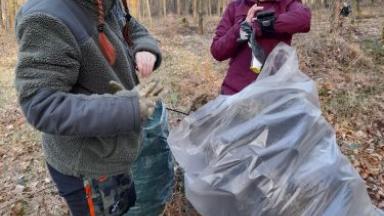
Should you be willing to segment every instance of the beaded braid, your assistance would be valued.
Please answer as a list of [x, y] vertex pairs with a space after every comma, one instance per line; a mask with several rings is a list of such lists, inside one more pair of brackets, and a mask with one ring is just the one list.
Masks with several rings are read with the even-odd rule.
[[133, 43], [131, 36], [131, 29], [129, 24], [131, 20], [132, 17], [131, 17], [127, 3], [127, 0], [122, 0], [124, 8], [126, 14], [125, 18], [126, 22], [125, 26], [123, 28], [122, 32], [125, 40], [130, 47], [131, 45], [132, 47]]
[[103, 0], [95, 0], [98, 14], [98, 23], [97, 27], [98, 33], [98, 38], [101, 50], [104, 56], [111, 66], [112, 65], [116, 62], [116, 51], [109, 39], [107, 37], [104, 31], [105, 29], [104, 9]]

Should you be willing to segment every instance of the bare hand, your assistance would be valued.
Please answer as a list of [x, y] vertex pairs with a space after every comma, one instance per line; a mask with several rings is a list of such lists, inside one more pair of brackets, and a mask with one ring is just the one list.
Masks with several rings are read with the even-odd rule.
[[250, 24], [251, 24], [257, 12], [263, 10], [264, 8], [265, 7], [260, 7], [256, 4], [254, 4], [248, 11], [248, 12], [247, 16], [245, 20]]
[[145, 78], [146, 77], [150, 76], [154, 69], [154, 67], [156, 60], [156, 56], [153, 54], [149, 52], [145, 51], [140, 51], [142, 52], [137, 52], [135, 56], [137, 67], [137, 69], [140, 75]]

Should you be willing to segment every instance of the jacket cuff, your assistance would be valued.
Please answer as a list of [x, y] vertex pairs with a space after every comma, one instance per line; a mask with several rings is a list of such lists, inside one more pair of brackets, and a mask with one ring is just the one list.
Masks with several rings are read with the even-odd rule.
[[136, 131], [140, 131], [141, 129], [141, 123], [139, 97], [137, 91], [133, 90], [132, 91], [124, 90], [125, 91], [120, 91], [116, 93], [116, 95], [124, 98], [125, 97], [127, 98], [126, 103], [125, 107], [127, 108], [126, 110], [127, 114], [125, 115], [126, 119], [122, 119], [122, 121], [118, 121], [123, 124], [118, 128], [125, 128], [124, 132], [125, 131], [133, 130]]

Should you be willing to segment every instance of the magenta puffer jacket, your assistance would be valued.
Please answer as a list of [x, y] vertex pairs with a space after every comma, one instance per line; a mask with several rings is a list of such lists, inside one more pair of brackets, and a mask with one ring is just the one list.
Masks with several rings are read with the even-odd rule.
[[310, 29], [311, 11], [298, 0], [267, 0], [263, 1], [243, 0], [235, 0], [229, 4], [217, 28], [211, 47], [211, 52], [214, 58], [219, 61], [230, 59], [228, 72], [222, 85], [221, 93], [227, 95], [235, 94], [251, 83], [257, 78], [257, 74], [250, 70], [251, 59], [252, 57], [251, 50], [247, 43], [238, 43], [240, 27], [241, 22], [245, 20], [248, 11], [251, 6], [256, 3], [260, 6], [263, 6], [265, 11], [274, 11], [276, 19], [274, 25], [275, 34], [264, 36], [257, 22], [253, 23], [253, 28], [256, 34], [256, 40], [263, 49], [266, 54], [269, 54], [276, 45], [280, 42], [284, 42], [290, 45], [293, 33], [308, 32]]

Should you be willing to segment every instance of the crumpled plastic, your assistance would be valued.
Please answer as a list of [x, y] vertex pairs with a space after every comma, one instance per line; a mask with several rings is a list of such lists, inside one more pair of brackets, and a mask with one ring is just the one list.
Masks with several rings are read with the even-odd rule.
[[318, 95], [315, 82], [299, 70], [298, 58], [293, 48], [280, 43], [269, 56], [258, 79], [236, 95], [230, 96], [220, 96], [183, 120], [178, 127], [172, 130], [168, 139], [173, 155], [185, 172], [185, 180], [186, 196], [198, 212], [204, 216], [317, 216], [357, 216], [384, 215], [383, 212], [373, 206], [366, 190], [365, 184], [359, 175], [341, 152], [336, 142], [335, 132], [321, 114]]
[[142, 148], [140, 153], [132, 168], [132, 173], [136, 191], [136, 202], [134, 207], [132, 207], [126, 215], [129, 216], [158, 216], [164, 211], [164, 207], [171, 197], [172, 195], [174, 184], [174, 161], [169, 147], [167, 141], [169, 130], [168, 131], [167, 113], [166, 108], [163, 103], [158, 103], [152, 117], [145, 124], [143, 128]]

